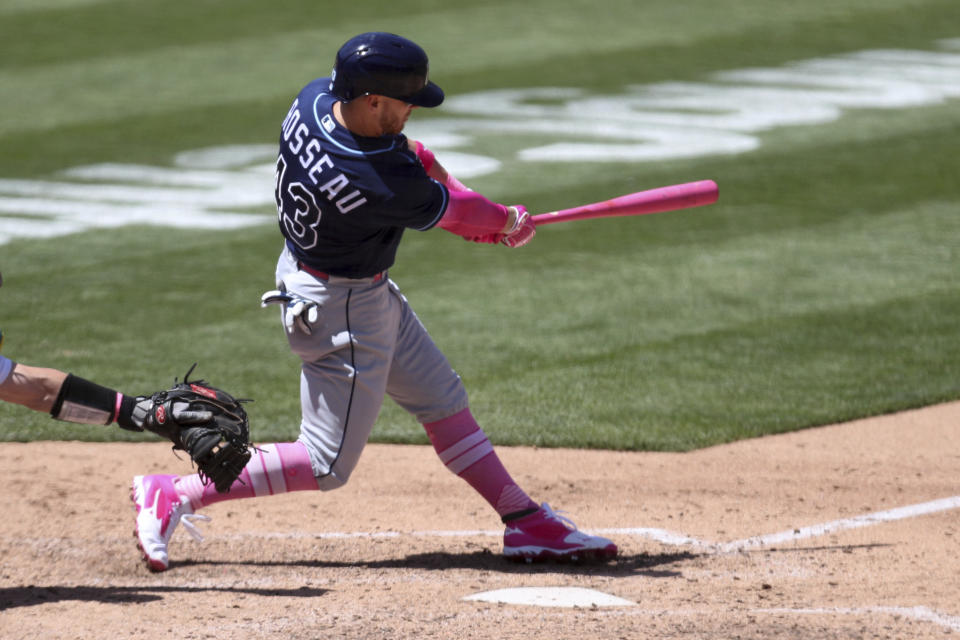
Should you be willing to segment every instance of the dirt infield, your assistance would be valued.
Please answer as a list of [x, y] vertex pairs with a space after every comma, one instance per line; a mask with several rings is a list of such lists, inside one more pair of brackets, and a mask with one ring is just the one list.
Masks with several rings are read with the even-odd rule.
[[[615, 563], [596, 565], [517, 565], [500, 558], [499, 520], [479, 497], [442, 467], [430, 448], [370, 445], [348, 487], [331, 493], [307, 493], [217, 504], [204, 511], [214, 521], [200, 524], [208, 539], [198, 544], [180, 529], [171, 543], [171, 570], [151, 575], [140, 562], [132, 535], [133, 509], [128, 497], [130, 477], [141, 472], [189, 472], [189, 462], [176, 460], [164, 444], [2, 443], [4, 522], [0, 527], [0, 637], [7, 639], [118, 638], [775, 638], [942, 638], [960, 631], [960, 402], [933, 408], [678, 454], [500, 448], [501, 457], [530, 494], [570, 513], [584, 530], [601, 531], [619, 543], [622, 555]], [[513, 587], [583, 587], [626, 599], [633, 605], [553, 607], [466, 601], [468, 595]]]

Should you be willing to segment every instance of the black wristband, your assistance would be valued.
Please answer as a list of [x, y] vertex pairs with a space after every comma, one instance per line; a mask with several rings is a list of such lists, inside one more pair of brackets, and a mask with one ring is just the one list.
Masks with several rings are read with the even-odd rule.
[[68, 374], [50, 411], [51, 416], [56, 419], [78, 423], [107, 425], [113, 421], [115, 412], [117, 408], [117, 391], [107, 388], [72, 374]]
[[127, 430], [140, 432], [144, 430], [133, 421], [132, 416], [133, 411], [136, 405], [136, 399], [130, 396], [123, 395], [118, 413], [116, 417], [116, 421], [120, 427]]

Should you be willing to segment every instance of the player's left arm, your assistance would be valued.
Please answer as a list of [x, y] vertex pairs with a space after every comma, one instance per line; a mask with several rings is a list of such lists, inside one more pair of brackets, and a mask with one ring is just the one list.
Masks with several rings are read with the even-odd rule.
[[451, 196], [447, 209], [437, 226], [475, 242], [488, 243], [502, 243], [510, 247], [519, 247], [529, 242], [535, 234], [535, 226], [523, 205], [507, 206], [495, 203], [469, 189], [447, 171], [437, 160], [433, 152], [419, 141], [408, 141], [410, 147], [418, 157], [428, 176], [447, 187]]
[[437, 160], [434, 153], [430, 150], [420, 141], [408, 141], [417, 156], [420, 160], [428, 176], [436, 180], [447, 187], [450, 191], [470, 191], [470, 189], [464, 185], [444, 168]]

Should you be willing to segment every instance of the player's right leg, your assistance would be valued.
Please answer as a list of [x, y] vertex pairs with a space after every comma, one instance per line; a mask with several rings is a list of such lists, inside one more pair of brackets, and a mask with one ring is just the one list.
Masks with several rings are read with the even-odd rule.
[[465, 480], [493, 506], [505, 525], [503, 552], [506, 557], [530, 562], [551, 559], [569, 560], [592, 559], [606, 560], [615, 557], [618, 552], [617, 546], [609, 539], [580, 532], [570, 519], [553, 510], [548, 504], [537, 504], [511, 479], [485, 434], [473, 418], [468, 408], [447, 418], [423, 424], [441, 460], [449, 470]]
[[400, 293], [396, 291], [404, 306], [404, 314], [387, 388], [388, 394], [421, 422], [442, 463], [453, 473], [464, 480], [490, 504], [506, 525], [504, 540], [504, 556], [531, 561], [545, 559], [613, 558], [617, 553], [617, 546], [608, 539], [580, 532], [572, 522], [551, 509], [549, 505], [536, 503], [515, 482], [502, 463], [490, 441], [469, 410], [466, 392], [459, 377]]

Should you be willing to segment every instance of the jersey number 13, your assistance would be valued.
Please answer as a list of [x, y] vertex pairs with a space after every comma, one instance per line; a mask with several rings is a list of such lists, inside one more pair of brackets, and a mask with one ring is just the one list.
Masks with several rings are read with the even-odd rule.
[[285, 180], [287, 165], [282, 155], [278, 157], [275, 178], [275, 197], [280, 223], [285, 230], [287, 237], [297, 243], [301, 248], [308, 249], [313, 248], [318, 243], [317, 227], [320, 221], [321, 212], [312, 193], [299, 181], [289, 182]]

